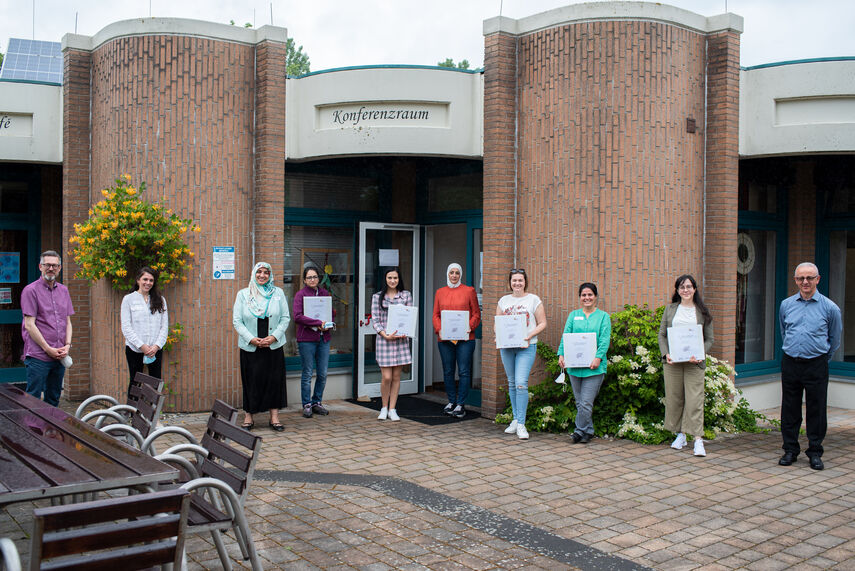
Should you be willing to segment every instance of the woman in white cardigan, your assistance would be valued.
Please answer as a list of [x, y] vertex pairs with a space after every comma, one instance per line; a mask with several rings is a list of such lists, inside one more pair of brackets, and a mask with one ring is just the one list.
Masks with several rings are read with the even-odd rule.
[[121, 306], [121, 326], [125, 341], [125, 352], [131, 380], [147, 366], [149, 375], [162, 379], [162, 348], [166, 341], [168, 333], [168, 316], [166, 300], [159, 292], [157, 286], [158, 272], [149, 267], [143, 267], [137, 272], [135, 289], [123, 298]]
[[239, 336], [241, 378], [243, 389], [243, 406], [245, 413], [243, 427], [250, 430], [254, 427], [253, 414], [266, 410], [270, 411], [270, 427], [276, 431], [283, 431], [284, 427], [279, 420], [279, 409], [287, 406], [284, 351], [285, 333], [290, 321], [290, 315], [283, 290], [274, 286], [271, 266], [263, 261], [254, 266], [248, 287], [238, 291], [233, 311], [233, 324]]

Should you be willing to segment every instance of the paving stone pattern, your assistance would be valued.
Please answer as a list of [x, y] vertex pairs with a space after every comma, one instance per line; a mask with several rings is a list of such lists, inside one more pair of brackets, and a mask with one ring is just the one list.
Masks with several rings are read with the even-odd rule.
[[[855, 569], [855, 412], [830, 408], [824, 472], [811, 471], [803, 454], [792, 467], [779, 467], [780, 433], [722, 436], [707, 444], [707, 458], [695, 458], [689, 449], [675, 452], [666, 445], [645, 446], [622, 440], [596, 439], [587, 445], [572, 445], [568, 436], [533, 433], [529, 441], [520, 441], [486, 419], [433, 428], [410, 421], [380, 422], [366, 409], [343, 402], [332, 402], [330, 416], [303, 419], [295, 409], [281, 415], [287, 431], [274, 434], [263, 414], [255, 418], [265, 443], [246, 510], [261, 557], [269, 569], [723, 569]], [[0, 517], [0, 534], [12, 537], [25, 551], [32, 503], [11, 506]], [[189, 569], [221, 569], [209, 536], [191, 536], [187, 544]], [[206, 415], [171, 415], [164, 422], [183, 425], [201, 435]], [[236, 568], [246, 568], [233, 539], [226, 540]]]

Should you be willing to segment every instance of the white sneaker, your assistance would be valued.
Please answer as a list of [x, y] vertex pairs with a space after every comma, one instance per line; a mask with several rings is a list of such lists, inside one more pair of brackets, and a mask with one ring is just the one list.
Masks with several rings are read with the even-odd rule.
[[388, 413], [388, 419], [391, 421], [399, 421], [400, 419], [396, 411], [396, 409], [390, 409]]
[[386, 420], [388, 415], [388, 410], [386, 407], [382, 407], [380, 412], [378, 416], [378, 420]]
[[504, 431], [507, 434], [512, 434], [516, 433], [518, 425], [518, 421], [514, 419]]
[[671, 445], [671, 448], [678, 450], [682, 450], [687, 443], [687, 441], [684, 433], [679, 433]]
[[702, 439], [695, 439], [694, 444], [694, 456], [702, 457], [706, 456], [705, 448]]
[[529, 434], [524, 424], [518, 424], [516, 431], [518, 438], [524, 440], [529, 439]]

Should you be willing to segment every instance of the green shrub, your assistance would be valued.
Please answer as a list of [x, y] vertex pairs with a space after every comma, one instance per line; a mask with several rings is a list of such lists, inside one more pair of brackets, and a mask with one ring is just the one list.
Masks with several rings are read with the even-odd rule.
[[[597, 436], [609, 435], [657, 445], [675, 436], [664, 428], [664, 394], [663, 369], [657, 336], [664, 306], [652, 311], [646, 306], [625, 305], [622, 311], [612, 314], [612, 332], [606, 376], [594, 405], [593, 418]], [[765, 430], [757, 422], [774, 422], [753, 410], [733, 383], [734, 369], [727, 363], [708, 355], [705, 377], [704, 437], [711, 440], [720, 432], [756, 432]], [[556, 351], [539, 341], [536, 354], [544, 360], [548, 379], [529, 389], [530, 397], [526, 423], [527, 429], [535, 431], [564, 432], [573, 431], [576, 412], [575, 401], [569, 383], [562, 385], [552, 381], [560, 372]], [[511, 421], [510, 406], [505, 413], [497, 416], [496, 422], [505, 423]]]

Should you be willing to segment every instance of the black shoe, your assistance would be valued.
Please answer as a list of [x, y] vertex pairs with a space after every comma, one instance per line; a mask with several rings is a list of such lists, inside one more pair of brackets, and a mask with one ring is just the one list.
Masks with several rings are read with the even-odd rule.
[[810, 467], [815, 470], [824, 470], [824, 464], [819, 456], [811, 456], [809, 459], [810, 463]]
[[452, 403], [448, 403], [443, 409], [443, 413], [447, 415], [451, 416], [453, 415], [452, 413], [455, 405]]
[[584, 444], [590, 443], [589, 442], [591, 438], [591, 435], [590, 435], [586, 433], [582, 435], [581, 438], [580, 442]]
[[578, 442], [582, 441], [583, 437], [582, 435], [574, 431], [571, 435], [571, 439], [573, 444], [580, 443]]
[[464, 417], [466, 415], [466, 411], [464, 406], [462, 405], [457, 405], [453, 410], [451, 414], [456, 418], [460, 419]]
[[797, 459], [798, 453], [791, 452], [787, 451], [789, 452], [785, 452], [779, 460], [778, 464], [782, 466], [789, 466], [798, 460]]
[[280, 423], [276, 422], [278, 423], [270, 423], [270, 428], [274, 430], [274, 431], [281, 432], [285, 430], [284, 426]]
[[244, 422], [241, 426], [241, 428], [246, 429], [244, 430], [252, 431], [254, 427], [254, 422]]
[[312, 413], [326, 416], [324, 415], [329, 415], [329, 410], [325, 407], [320, 402], [312, 405]]

